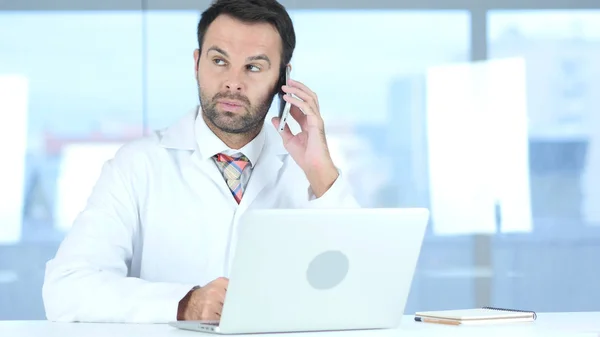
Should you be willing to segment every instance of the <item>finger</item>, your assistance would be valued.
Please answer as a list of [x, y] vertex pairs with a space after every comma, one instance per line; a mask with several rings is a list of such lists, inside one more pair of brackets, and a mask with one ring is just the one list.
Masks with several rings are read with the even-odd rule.
[[215, 314], [220, 314], [224, 305], [224, 303], [214, 298], [209, 298], [211, 299], [208, 299], [202, 303], [202, 312], [203, 316], [208, 317]]
[[301, 100], [290, 95], [284, 95], [283, 97], [286, 102], [288, 102], [294, 106], [298, 107], [305, 115], [317, 115], [317, 114], [314, 110], [308, 103]]
[[214, 293], [204, 299], [201, 304], [202, 308], [206, 308], [219, 309], [223, 307], [225, 302], [225, 296], [221, 296], [221, 294], [215, 293]]
[[215, 289], [206, 297], [206, 301], [209, 303], [220, 303], [222, 306], [225, 301], [226, 297], [226, 291], [225, 291], [221, 289]]
[[220, 317], [222, 313], [223, 308], [223, 304], [221, 303], [215, 303], [209, 308], [211, 308], [211, 312], [217, 316], [218, 317]]
[[296, 87], [307, 93], [313, 98], [315, 103], [318, 108], [319, 106], [318, 97], [316, 93], [309, 89], [306, 85], [299, 81], [295, 80], [289, 79], [288, 84], [288, 86]]
[[314, 110], [318, 111], [319, 107], [318, 108], [318, 104], [315, 100], [315, 98], [304, 91], [296, 87], [288, 86], [283, 86], [282, 89], [286, 93], [295, 95], [303, 101], [307, 102]]
[[[286, 144], [294, 137], [288, 124], [284, 125], [284, 129], [280, 134], [283, 140], [283, 143]], [[279, 130], [280, 122], [279, 117], [275, 117], [271, 120], [276, 129]]]
[[323, 129], [323, 121], [320, 115], [314, 112], [307, 103], [300, 100], [289, 95], [284, 95], [284, 99], [292, 104], [292, 108], [290, 112], [296, 109], [301, 110], [305, 116], [301, 117], [305, 122], [303, 127], [301, 126], [303, 131], [307, 130], [307, 129], [312, 126]]
[[204, 288], [213, 286], [222, 287], [226, 286], [228, 283], [228, 279], [224, 277], [220, 277], [218, 278], [213, 280], [205, 285]]
[[211, 288], [209, 293], [207, 297], [207, 300], [211, 302], [215, 302], [224, 303], [225, 301], [227, 289], [219, 287], [214, 287], [212, 288]]
[[227, 286], [229, 282], [229, 279], [225, 277], [219, 277], [213, 281], [213, 283], [222, 286]]
[[222, 278], [222, 282], [221, 287], [226, 291], [227, 291], [229, 284], [229, 279], [225, 278]]
[[217, 293], [218, 294], [218, 298], [217, 298], [219, 302], [222, 306], [224, 304], [226, 297], [226, 290], [222, 290]]
[[210, 312], [203, 316], [202, 320], [207, 321], [219, 321], [220, 319], [220, 313], [214, 312]]
[[224, 307], [224, 301], [217, 301], [211, 304], [212, 311], [213, 310], [218, 313], [220, 313], [221, 312], [223, 307]]
[[305, 130], [307, 126], [307, 116], [298, 108], [294, 106], [292, 106], [291, 110], [290, 108], [290, 113], [293, 118], [297, 121], [300, 126], [302, 130]]
[[216, 279], [209, 284], [219, 289], [222, 289], [226, 291], [228, 287], [229, 281], [228, 279], [224, 277], [219, 277], [221, 278]]
[[202, 311], [202, 313], [199, 319], [201, 320], [210, 321], [216, 321], [220, 319], [220, 313], [222, 312], [213, 306], [209, 305], [205, 305]]

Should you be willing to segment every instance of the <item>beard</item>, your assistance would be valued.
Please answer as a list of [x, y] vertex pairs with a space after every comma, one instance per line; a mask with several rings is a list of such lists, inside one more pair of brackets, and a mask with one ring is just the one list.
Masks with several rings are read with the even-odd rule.
[[[200, 105], [205, 116], [216, 128], [223, 132], [231, 134], [240, 134], [251, 133], [261, 128], [263, 125], [276, 92], [276, 86], [263, 98], [258, 101], [258, 104], [252, 104], [248, 97], [238, 93], [224, 92], [220, 92], [216, 94], [211, 98], [199, 87]], [[244, 112], [240, 114], [228, 111], [219, 111], [217, 108], [217, 99], [227, 99], [236, 100], [242, 103]]]

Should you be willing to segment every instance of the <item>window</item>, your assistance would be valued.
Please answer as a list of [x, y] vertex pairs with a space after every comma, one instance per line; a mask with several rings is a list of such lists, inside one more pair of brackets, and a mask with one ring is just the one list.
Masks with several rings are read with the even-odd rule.
[[145, 84], [148, 88], [147, 103], [147, 117], [149, 129], [158, 129], [166, 127], [178, 120], [181, 116], [195, 108], [199, 104], [197, 84], [195, 78], [193, 52], [198, 47], [196, 31], [200, 13], [196, 11], [149, 11], [145, 13], [147, 25], [146, 35], [147, 47], [145, 54], [147, 61], [147, 80]]
[[519, 58], [432, 67], [427, 75], [427, 130], [430, 206], [432, 210], [433, 232], [438, 235], [461, 235], [530, 232], [532, 227], [530, 202], [527, 116], [525, 86], [525, 63]]
[[[295, 25], [297, 44], [292, 63], [293, 67], [291, 77], [303, 82], [319, 95], [320, 106], [327, 126], [329, 142], [336, 160], [351, 179], [363, 205], [373, 207], [423, 205], [427, 202], [425, 167], [426, 161], [423, 153], [411, 153], [413, 147], [424, 146], [424, 134], [417, 128], [424, 127], [425, 94], [424, 90], [425, 72], [428, 66], [467, 61], [470, 57], [469, 13], [465, 11], [325, 10], [291, 10], [290, 14]], [[197, 46], [195, 32], [198, 14], [191, 12], [153, 11], [148, 14], [148, 53], [149, 121], [152, 129], [165, 127], [198, 104], [198, 95], [193, 72], [192, 52]], [[275, 100], [272, 109], [277, 105]]]
[[57, 245], [71, 224], [73, 218], [83, 207], [104, 161], [112, 156], [117, 146], [142, 134], [142, 35], [141, 14], [137, 12], [0, 12], [0, 106], [6, 129], [0, 137], [0, 150], [10, 165], [0, 168], [0, 223], [0, 319], [45, 318], [39, 292], [43, 279], [45, 262], [55, 254]]
[[[0, 200], [12, 201], [0, 210], [0, 220], [9, 219], [10, 229], [0, 231], [0, 319], [43, 319], [44, 314], [39, 291], [43, 281], [45, 262], [55, 254], [57, 246], [83, 206], [103, 162], [112, 156], [119, 146], [149, 130], [166, 127], [198, 104], [198, 94], [193, 71], [193, 50], [197, 48], [196, 29], [199, 11], [177, 11], [3, 12], [0, 16], [0, 88], [11, 88], [10, 101], [2, 100], [0, 107], [13, 114], [10, 120], [14, 125], [10, 140], [25, 139], [5, 152], [18, 165], [0, 170], [0, 183], [8, 182], [12, 189], [0, 191]], [[363, 204], [370, 207], [427, 206], [429, 199], [426, 121], [426, 87], [428, 67], [469, 61], [469, 11], [331, 10], [293, 10], [291, 14], [296, 27], [298, 42], [293, 64], [292, 77], [304, 82], [319, 95], [333, 154], [348, 176]], [[424, 308], [439, 296], [424, 285], [418, 301]]]
[[488, 39], [489, 57], [497, 61], [509, 58], [520, 58], [525, 62], [527, 111], [529, 142], [529, 171], [533, 228], [532, 234], [518, 238], [500, 238], [493, 244], [495, 271], [498, 275], [494, 292], [496, 304], [517, 307], [534, 307], [541, 311], [574, 311], [597, 310], [599, 300], [596, 292], [598, 275], [595, 269], [590, 269], [588, 259], [596, 259], [600, 234], [600, 148], [600, 117], [598, 110], [600, 86], [600, 10], [577, 11], [569, 10], [488, 11]]
[[468, 12], [458, 11], [328, 10], [299, 10], [292, 13], [298, 37], [297, 48], [294, 56], [292, 76], [306, 84], [319, 95], [320, 106], [326, 123], [332, 153], [345, 171], [363, 207], [391, 207], [428, 206], [430, 201], [426, 140], [426, 72], [428, 67], [467, 61], [470, 56], [470, 24]]
[[521, 57], [526, 60], [528, 112], [531, 156], [533, 216], [540, 221], [557, 221], [565, 223], [593, 225], [600, 225], [600, 212], [597, 206], [600, 202], [600, 165], [600, 153], [594, 145], [600, 141], [600, 120], [596, 115], [597, 93], [600, 88], [600, 65], [597, 61], [600, 55], [600, 11], [534, 11], [526, 12], [494, 11], [489, 14], [489, 54], [491, 58]]

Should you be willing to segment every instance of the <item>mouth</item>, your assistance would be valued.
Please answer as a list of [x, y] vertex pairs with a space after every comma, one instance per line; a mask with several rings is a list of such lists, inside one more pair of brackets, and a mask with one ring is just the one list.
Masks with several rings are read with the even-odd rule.
[[221, 106], [221, 108], [227, 111], [233, 111], [241, 109], [244, 105], [239, 101], [233, 100], [220, 100], [216, 102]]

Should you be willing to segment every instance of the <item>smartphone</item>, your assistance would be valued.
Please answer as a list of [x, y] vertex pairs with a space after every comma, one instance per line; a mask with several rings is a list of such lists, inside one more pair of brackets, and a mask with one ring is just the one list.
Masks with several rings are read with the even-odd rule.
[[[279, 132], [283, 132], [285, 128], [286, 122], [289, 117], [290, 109], [291, 109], [291, 105], [290, 103], [283, 100], [283, 95], [287, 95], [289, 94], [285, 93], [281, 96], [280, 101], [280, 105], [279, 118], [280, 122], [278, 130]], [[285, 70], [285, 86], [286, 84], [287, 86], [290, 75], [290, 66], [288, 65]]]

